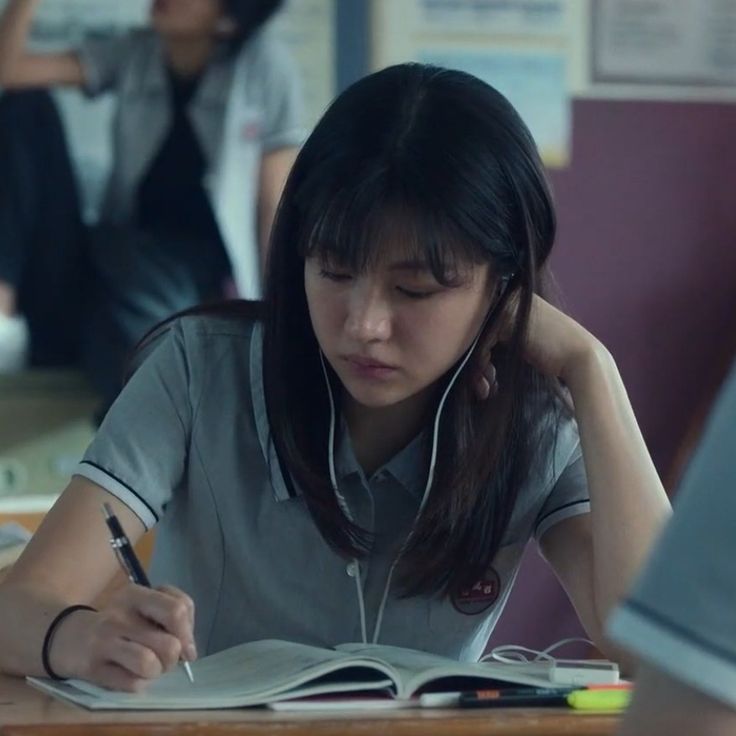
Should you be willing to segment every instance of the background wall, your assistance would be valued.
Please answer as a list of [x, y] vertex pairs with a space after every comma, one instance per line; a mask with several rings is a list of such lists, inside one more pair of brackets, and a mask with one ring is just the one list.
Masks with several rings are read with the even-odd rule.
[[[647, 442], [660, 473], [667, 476], [691, 418], [718, 379], [727, 353], [736, 343], [736, 105], [577, 100], [573, 108], [573, 154], [571, 167], [550, 173], [557, 200], [560, 227], [553, 266], [568, 311], [608, 345], [618, 363]], [[521, 642], [541, 647], [579, 631], [574, 613], [536, 549], [529, 548], [517, 586], [491, 643]], [[539, 601], [544, 601], [544, 628], [538, 624]]]

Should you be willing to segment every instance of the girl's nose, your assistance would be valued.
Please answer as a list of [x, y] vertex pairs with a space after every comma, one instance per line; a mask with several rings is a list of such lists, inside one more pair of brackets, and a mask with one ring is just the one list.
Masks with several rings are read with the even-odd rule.
[[348, 299], [348, 314], [346, 324], [346, 329], [351, 338], [361, 342], [384, 341], [391, 335], [391, 309], [385, 297], [381, 295], [380, 289], [372, 287], [368, 284], [362, 284], [357, 281]]

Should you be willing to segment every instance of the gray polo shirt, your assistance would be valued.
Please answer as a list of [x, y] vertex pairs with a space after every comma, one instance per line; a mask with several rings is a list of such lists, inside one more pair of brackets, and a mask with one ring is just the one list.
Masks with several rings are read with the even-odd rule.
[[721, 393], [706, 429], [702, 443], [689, 467], [675, 501], [674, 515], [630, 597], [614, 614], [609, 624], [610, 636], [667, 674], [736, 708], [736, 364]]
[[[151, 572], [154, 583], [171, 583], [189, 592], [197, 604], [195, 637], [201, 653], [211, 653], [247, 640], [279, 638], [326, 646], [361, 639], [359, 610], [351, 563], [331, 550], [321, 537], [297, 488], [291, 496], [269, 440], [261, 371], [262, 326], [221, 319], [190, 317], [179, 320], [158, 340], [111, 409], [76, 473], [98, 484], [127, 504], [148, 528], [159, 525]], [[384, 614], [379, 643], [413, 647], [464, 660], [478, 659], [506, 601], [527, 541], [565, 518], [589, 511], [587, 486], [575, 422], [565, 419], [549, 455], [533, 473], [520, 495], [502, 548], [483, 582], [453, 600], [430, 596], [400, 598], [392, 588]], [[359, 524], [376, 534], [376, 545], [369, 559], [360, 562], [370, 639], [390, 564], [417, 511], [427, 471], [420, 459], [418, 437], [368, 479], [357, 463], [343, 423], [336, 463], [339, 486]]]

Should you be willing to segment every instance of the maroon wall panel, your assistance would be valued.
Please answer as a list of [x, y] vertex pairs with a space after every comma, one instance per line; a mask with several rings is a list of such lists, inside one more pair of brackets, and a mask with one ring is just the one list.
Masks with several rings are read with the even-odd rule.
[[[553, 266], [568, 311], [608, 346], [618, 363], [647, 442], [660, 472], [667, 474], [690, 418], [717, 377], [727, 346], [736, 344], [736, 105], [619, 101], [581, 100], [574, 103], [571, 167], [551, 173], [558, 208], [559, 230]], [[490, 643], [514, 642], [543, 646], [579, 630], [571, 607], [536, 552], [530, 549], [509, 605]]]

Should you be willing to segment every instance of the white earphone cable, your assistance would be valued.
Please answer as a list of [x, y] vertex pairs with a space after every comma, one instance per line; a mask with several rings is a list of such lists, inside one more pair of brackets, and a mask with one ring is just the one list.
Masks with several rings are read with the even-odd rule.
[[[339, 490], [336, 475], [334, 459], [334, 443], [336, 416], [334, 398], [322, 351], [320, 350], [319, 354], [322, 369], [326, 384], [330, 406], [330, 423], [328, 441], [328, 462], [331, 484], [340, 508], [350, 521], [354, 523], [354, 519], [346, 500]], [[356, 587], [359, 608], [362, 642], [368, 644], [366, 615], [359, 559], [353, 558], [351, 563]]]
[[[432, 445], [427, 479], [420, 504], [412, 526], [393, 561], [389, 569], [378, 610], [371, 643], [378, 643], [394, 571], [413, 536], [416, 524], [427, 503], [434, 478], [437, 456], [439, 426], [442, 412], [447, 398], [458, 377], [473, 353], [494, 310], [490, 310], [479, 331], [445, 389], [438, 405], [433, 425]], [[330, 406], [330, 426], [328, 440], [328, 461], [331, 484], [340, 508], [349, 520], [355, 522], [346, 500], [339, 491], [334, 464], [334, 445], [336, 414], [333, 393], [323, 354], [320, 349], [319, 353], [321, 365], [326, 384]], [[363, 643], [368, 644], [365, 604], [359, 561], [354, 558], [352, 562], [360, 614], [361, 632]], [[503, 282], [501, 296], [505, 290], [507, 282]]]
[[427, 480], [420, 504], [412, 526], [391, 565], [389, 571], [377, 615], [373, 634], [372, 643], [377, 643], [382, 625], [384, 613], [390, 589], [394, 571], [413, 536], [416, 524], [427, 503], [434, 477], [437, 455], [438, 439], [440, 418], [447, 398], [459, 375], [471, 356], [483, 331], [482, 327], [462, 361], [451, 378], [439, 402], [433, 426], [432, 446]]

